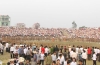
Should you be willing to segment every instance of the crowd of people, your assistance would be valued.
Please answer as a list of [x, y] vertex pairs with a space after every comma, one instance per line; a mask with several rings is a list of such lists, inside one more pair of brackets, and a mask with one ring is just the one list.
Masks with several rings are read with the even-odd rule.
[[87, 38], [100, 39], [100, 28], [84, 28], [74, 29], [60, 28], [41, 28], [37, 29], [29, 28], [23, 28], [9, 27], [0, 27], [0, 35], [3, 36], [37, 36], [35, 35], [40, 36], [47, 36], [45, 35], [50, 36], [60, 36], [58, 37], [63, 36], [64, 36], [63, 32], [64, 30], [65, 32], [64, 33], [68, 34], [67, 35], [67, 38]]
[[11, 44], [7, 43], [5, 45], [1, 44], [0, 45], [0, 51], [2, 52], [0, 52], [3, 56], [4, 47], [7, 53], [10, 53], [10, 58], [12, 58], [8, 61], [7, 65], [86, 65], [87, 62], [85, 61], [89, 60], [93, 60], [93, 65], [97, 65], [96, 62], [99, 61], [100, 63], [100, 49], [96, 47], [91, 47], [75, 46], [76, 45], [70, 46], [72, 45], [58, 47], [57, 45], [55, 46], [45, 46], [43, 45], [37, 46], [34, 44], [30, 45], [22, 44], [18, 45], [14, 43], [15, 44]]

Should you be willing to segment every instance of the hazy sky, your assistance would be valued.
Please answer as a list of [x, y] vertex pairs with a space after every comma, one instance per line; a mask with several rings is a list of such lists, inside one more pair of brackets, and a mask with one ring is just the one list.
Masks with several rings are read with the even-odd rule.
[[41, 27], [61, 27], [68, 28], [72, 27], [72, 24], [71, 24], [74, 20], [77, 23], [78, 27], [81, 26], [95, 27], [99, 27], [100, 25], [100, 0], [0, 0], [0, 15], [9, 15], [11, 18], [11, 25], [16, 25], [16, 23], [24, 23], [27, 25], [25, 26], [30, 26], [30, 27], [35, 23], [37, 22], [40, 23]]

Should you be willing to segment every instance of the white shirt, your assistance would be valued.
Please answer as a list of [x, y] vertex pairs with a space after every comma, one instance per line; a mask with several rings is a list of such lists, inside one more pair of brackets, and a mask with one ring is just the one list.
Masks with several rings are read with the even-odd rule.
[[85, 52], [86, 53], [82, 53], [82, 57], [83, 59], [87, 59], [87, 53]]
[[78, 52], [79, 48], [76, 48], [76, 52], [78, 55]]
[[2, 45], [0, 42], [0, 49]]
[[12, 53], [18, 53], [18, 49], [14, 49], [14, 52]]
[[97, 56], [96, 58], [96, 54], [93, 54], [92, 60], [96, 60]]
[[10, 47], [9, 46], [8, 42], [7, 44], [6, 42], [6, 48]]
[[83, 48], [80, 48], [80, 49], [83, 54]]
[[46, 56], [44, 54], [40, 54], [40, 60], [44, 60], [44, 56]]
[[59, 61], [60, 59], [60, 64], [63, 64], [61, 63], [65, 61], [64, 56], [60, 57], [62, 58], [58, 57]]
[[87, 49], [84, 49], [86, 53], [87, 53]]
[[98, 49], [97, 48], [97, 53], [100, 53], [100, 50]]
[[56, 55], [52, 54], [54, 55], [51, 55], [52, 59], [52, 61], [56, 61], [57, 58]]
[[14, 47], [12, 47], [11, 46], [10, 51], [14, 51]]
[[71, 48], [69, 48], [69, 52], [71, 52]]
[[25, 55], [28, 49], [26, 47], [24, 50], [24, 53]]
[[73, 51], [70, 51], [70, 57], [72, 57]]
[[72, 61], [70, 65], [77, 65], [77, 63]]
[[48, 48], [45, 48], [45, 53], [49, 54], [48, 53]]
[[71, 57], [76, 59], [77, 57], [77, 53], [73, 52]]
[[2, 47], [0, 47], [2, 50], [4, 46], [2, 44], [0, 46]]
[[64, 65], [67, 65], [67, 61], [64, 61]]
[[94, 49], [95, 54], [99, 53], [98, 52], [98, 50], [96, 49]]

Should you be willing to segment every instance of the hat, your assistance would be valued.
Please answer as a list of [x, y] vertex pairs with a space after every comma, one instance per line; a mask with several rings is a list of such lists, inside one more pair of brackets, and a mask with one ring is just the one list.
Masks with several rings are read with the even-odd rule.
[[20, 45], [20, 47], [22, 46], [24, 45]]
[[71, 48], [71, 46], [67, 46], [70, 48]]
[[23, 57], [19, 57], [18, 61], [19, 59], [19, 62], [24, 62], [24, 58]]
[[9, 61], [14, 61], [14, 59], [9, 59]]
[[35, 51], [33, 51], [33, 53], [38, 53]]
[[35, 45], [34, 43], [33, 45]]
[[14, 46], [19, 46], [17, 45], [16, 45]]

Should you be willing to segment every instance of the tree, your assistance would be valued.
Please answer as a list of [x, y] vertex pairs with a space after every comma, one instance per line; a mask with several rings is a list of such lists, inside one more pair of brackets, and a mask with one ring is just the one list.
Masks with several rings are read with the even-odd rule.
[[83, 29], [88, 27], [85, 26], [81, 26], [83, 27], [79, 27], [79, 29]]
[[74, 20], [72, 23], [72, 28], [77, 28], [77, 25]]
[[34, 29], [39, 29], [40, 28], [40, 24], [39, 23], [35, 23], [33, 26]]

